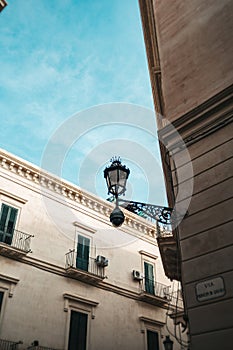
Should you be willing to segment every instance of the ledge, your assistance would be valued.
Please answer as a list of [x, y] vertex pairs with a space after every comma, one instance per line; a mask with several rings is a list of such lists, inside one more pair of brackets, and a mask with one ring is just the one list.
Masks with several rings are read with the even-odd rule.
[[139, 300], [157, 306], [163, 306], [168, 303], [168, 300], [165, 298], [160, 297], [152, 294], [150, 294], [146, 292], [141, 292], [140, 297], [139, 295]]
[[150, 253], [143, 250], [140, 250], [139, 252], [140, 254], [148, 257], [155, 260], [159, 257], [155, 255]]
[[0, 281], [4, 281], [3, 282], [8, 284], [9, 286], [9, 292], [8, 296], [11, 297], [13, 296], [13, 293], [15, 285], [19, 282], [19, 279], [12, 277], [6, 275], [0, 274]]
[[101, 277], [86, 271], [77, 269], [78, 268], [73, 267], [69, 267], [67, 268], [66, 269], [66, 273], [68, 276], [81, 281], [93, 284], [99, 283], [99, 282], [103, 281], [104, 277]]
[[80, 296], [68, 293], [64, 293], [63, 295], [65, 303], [64, 304], [64, 311], [67, 312], [68, 312], [69, 308], [73, 306], [72, 303], [74, 303], [74, 306], [80, 308], [84, 309], [86, 312], [90, 312], [93, 320], [95, 317], [95, 309], [98, 305], [100, 303], [89, 299], [84, 298]]
[[85, 231], [87, 231], [94, 234], [96, 231], [96, 230], [92, 228], [77, 221], [73, 222], [73, 224], [74, 226], [79, 228]]
[[0, 190], [0, 195], [2, 195], [10, 198], [15, 200], [15, 201], [19, 202], [23, 204], [27, 203], [27, 200], [17, 196], [7, 191], [5, 191], [1, 189]]
[[1, 255], [15, 259], [21, 258], [29, 253], [29, 251], [25, 251], [14, 247], [10, 245], [6, 244], [2, 242], [0, 242], [0, 255]]
[[181, 116], [171, 123], [169, 122], [165, 124], [158, 132], [160, 138], [170, 151], [176, 152], [184, 147], [199, 141], [203, 138], [233, 122], [232, 112], [233, 110], [233, 84], [205, 102]]
[[77, 295], [68, 293], [64, 293], [63, 296], [66, 300], [67, 299], [78, 302], [86, 304], [90, 306], [95, 306], [95, 307], [100, 303], [98, 302], [84, 298]]
[[141, 316], [139, 318], [140, 321], [148, 324], [148, 323], [161, 327], [163, 327], [166, 323], [161, 321], [155, 320], [147, 317]]

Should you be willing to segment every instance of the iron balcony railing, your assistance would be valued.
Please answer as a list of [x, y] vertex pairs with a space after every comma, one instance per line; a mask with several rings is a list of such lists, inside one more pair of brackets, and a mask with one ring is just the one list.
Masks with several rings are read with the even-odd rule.
[[162, 298], [168, 301], [170, 300], [170, 294], [169, 292], [170, 286], [165, 285], [150, 279], [144, 278], [141, 286], [142, 290], [143, 293], [147, 293], [147, 294]]
[[89, 273], [99, 277], [104, 278], [104, 267], [97, 264], [96, 259], [91, 257], [87, 259], [83, 258], [79, 256], [76, 250], [70, 250], [66, 255], [66, 269], [70, 268], [71, 267], [81, 271], [86, 272], [85, 271]]
[[160, 238], [172, 237], [173, 235], [172, 229], [172, 225], [170, 224], [162, 224], [158, 222], [157, 223], [157, 237]]
[[170, 302], [171, 306], [174, 306], [179, 309], [183, 309], [184, 307], [182, 295], [182, 291], [180, 290], [176, 290], [169, 294]]
[[21, 231], [17, 230], [13, 230], [12, 234], [1, 230], [0, 233], [0, 242], [7, 244], [13, 247], [25, 252], [29, 252], [30, 251], [31, 237], [33, 237], [33, 235], [25, 233]]
[[0, 339], [0, 350], [16, 350], [18, 349], [18, 345], [23, 343], [22, 342], [22, 341], [15, 342], [6, 340]]

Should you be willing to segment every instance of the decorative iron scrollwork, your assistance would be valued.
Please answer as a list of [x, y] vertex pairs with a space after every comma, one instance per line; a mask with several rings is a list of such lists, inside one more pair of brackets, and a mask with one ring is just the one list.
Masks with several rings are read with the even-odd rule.
[[[171, 219], [172, 209], [168, 207], [166, 207], [150, 204], [125, 200], [121, 199], [118, 199], [119, 205], [128, 210], [142, 217], [147, 218], [151, 218], [163, 224], [167, 225], [171, 225], [172, 221]], [[115, 199], [109, 198], [108, 201], [112, 201]]]

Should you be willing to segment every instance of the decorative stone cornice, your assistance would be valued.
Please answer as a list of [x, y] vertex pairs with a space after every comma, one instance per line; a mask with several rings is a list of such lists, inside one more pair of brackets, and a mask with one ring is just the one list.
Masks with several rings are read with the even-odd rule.
[[[96, 216], [99, 215], [109, 218], [109, 217], [114, 205], [70, 183], [35, 166], [30, 163], [10, 154], [4, 150], [0, 150], [0, 168], [7, 172], [12, 173], [24, 180], [28, 181], [40, 188], [43, 195], [45, 192], [50, 191], [57, 195], [64, 197], [69, 200], [91, 210]], [[123, 230], [125, 225], [131, 229], [137, 231], [138, 235], [151, 239], [156, 239], [156, 227], [152, 224], [144, 219], [128, 211], [123, 209], [125, 214], [125, 220], [124, 225], [119, 229]]]
[[[38, 259], [32, 256], [24, 256], [20, 261], [21, 263], [29, 265], [33, 267], [56, 275], [61, 276], [67, 279], [71, 279], [77, 282], [77, 287], [80, 283], [84, 283], [76, 279], [67, 275], [65, 268], [43, 260]], [[113, 284], [105, 280], [95, 284], [90, 284], [94, 287], [100, 289], [126, 297], [132, 299], [139, 301], [141, 300], [140, 297], [141, 296], [140, 291], [136, 291], [129, 287], [128, 288], [124, 288], [121, 286]], [[6, 283], [10, 288], [7, 287], [6, 289], [9, 289], [9, 297], [13, 296], [14, 287], [19, 281], [19, 279], [0, 274], [0, 282], [2, 281]], [[69, 299], [77, 302], [81, 302], [95, 307], [99, 304], [94, 301], [88, 300], [86, 299], [70, 293], [64, 293], [64, 299]], [[167, 309], [167, 305], [165, 302], [164, 305], [160, 305], [160, 308]], [[63, 311], [67, 311], [66, 305]]]
[[[162, 89], [162, 85], [161, 72], [159, 52], [157, 35], [156, 30], [156, 26], [154, 13], [154, 3], [150, 0], [139, 0], [140, 11], [143, 29], [145, 45], [146, 47], [148, 63], [151, 82], [153, 93], [155, 109], [160, 116], [164, 115], [164, 105]], [[158, 124], [160, 124], [160, 119], [158, 119]]]
[[187, 113], [181, 116], [171, 123], [165, 123], [158, 133], [159, 134], [159, 138], [167, 147], [171, 151], [175, 151], [185, 146], [189, 146], [189, 145], [199, 141], [217, 130], [233, 122], [233, 84], [226, 89], [222, 91]]
[[0, 282], [6, 283], [8, 286], [8, 296], [11, 298], [13, 295], [15, 285], [19, 282], [19, 279], [12, 277], [6, 275], [0, 274]]
[[0, 189], [0, 197], [1, 195], [7, 197], [8, 197], [14, 200], [23, 204], [24, 204], [28, 201], [27, 200], [20, 197], [16, 196], [9, 192], [7, 191], [3, 191], [5, 190]]

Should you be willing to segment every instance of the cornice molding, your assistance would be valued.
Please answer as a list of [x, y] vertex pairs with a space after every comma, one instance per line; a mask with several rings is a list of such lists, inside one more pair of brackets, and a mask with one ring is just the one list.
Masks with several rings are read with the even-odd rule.
[[142, 316], [139, 316], [139, 320], [142, 322], [147, 324], [151, 324], [159, 327], [163, 327], [166, 323], [165, 321], [163, 322], [161, 322], [161, 321], [146, 317]]
[[[103, 200], [92, 194], [68, 182], [25, 161], [5, 151], [0, 149], [0, 168], [4, 169], [4, 171], [10, 174], [15, 174], [17, 177], [25, 180], [41, 189], [40, 193], [45, 194], [45, 192], [52, 192], [56, 195], [64, 197], [68, 200], [81, 206], [92, 212], [96, 218], [100, 218], [100, 215], [109, 218], [111, 212], [113, 208], [113, 204]], [[127, 233], [138, 236], [142, 238], [156, 240], [156, 227], [152, 224], [144, 219], [126, 210], [122, 209], [125, 215], [125, 221], [121, 228], [117, 229], [125, 231], [125, 226], [128, 226]]]
[[154, 260], [155, 260], [159, 257], [158, 256], [150, 253], [143, 250], [140, 250], [139, 253], [144, 256], [146, 256]]
[[19, 279], [12, 277], [6, 275], [0, 274], [0, 280], [3, 280], [4, 282], [16, 284], [19, 282]]
[[[155, 12], [154, 3], [150, 0], [139, 0], [140, 11], [143, 30], [145, 44], [147, 53], [147, 57], [151, 83], [153, 93], [155, 109], [160, 116], [164, 115], [164, 105], [162, 89], [161, 71], [160, 62], [158, 42], [156, 27], [155, 16]], [[160, 119], [158, 119], [158, 123], [160, 124]]]
[[64, 300], [64, 311], [67, 312], [68, 312], [69, 307], [70, 307], [74, 306], [72, 304], [73, 302], [75, 307], [80, 306], [85, 308], [83, 309], [87, 312], [90, 311], [92, 319], [96, 318], [95, 317], [95, 311], [94, 309], [98, 306], [99, 302], [97, 302], [84, 298], [80, 296], [69, 293], [65, 293], [63, 294]]
[[[50, 273], [64, 277], [67, 279], [74, 279], [77, 283], [86, 284], [84, 282], [69, 276], [66, 272], [65, 268], [36, 258], [32, 256], [25, 256], [20, 259], [16, 259], [20, 262], [18, 263], [23, 263]], [[85, 282], [88, 284], [94, 288], [100, 289], [120, 295], [134, 300], [141, 301], [140, 296], [140, 292], [136, 292], [132, 290], [116, 285], [110, 283], [105, 280], [96, 284]], [[0, 275], [0, 280], [2, 280], [12, 284], [13, 285], [18, 283], [19, 279], [18, 279], [3, 275]], [[77, 295], [75, 300], [75, 295], [68, 293], [64, 293], [64, 298], [81, 302], [81, 300]], [[87, 299], [83, 299], [83, 303], [89, 304], [94, 303], [92, 306], [98, 306], [92, 301], [87, 302]], [[162, 309], [167, 309], [167, 304], [158, 306]], [[13, 290], [12, 287], [9, 294], [10, 298], [13, 294]]]
[[64, 299], [68, 299], [73, 301], [85, 304], [92, 306], [96, 306], [95, 307], [100, 303], [98, 302], [84, 298], [75, 294], [68, 293], [64, 293], [63, 295]]
[[9, 298], [13, 297], [14, 289], [15, 285], [19, 282], [19, 279], [12, 277], [6, 275], [0, 274], [0, 282], [6, 283], [8, 285], [7, 290], [8, 288], [8, 294]]
[[90, 233], [93, 233], [93, 235], [96, 231], [96, 229], [94, 229], [86, 225], [84, 225], [84, 224], [77, 221], [73, 222], [73, 225], [78, 228], [82, 230], [87, 231]]
[[12, 193], [8, 192], [9, 191], [5, 191], [1, 189], [0, 190], [0, 196], [2, 195], [6, 197], [8, 197], [14, 200], [23, 204], [24, 204], [28, 201], [27, 200], [17, 196]]
[[167, 147], [169, 151], [174, 151], [181, 148], [185, 145], [188, 146], [198, 141], [219, 129], [233, 122], [233, 84], [227, 88], [179, 118], [169, 124], [165, 123], [163, 128], [158, 131], [159, 138]]

